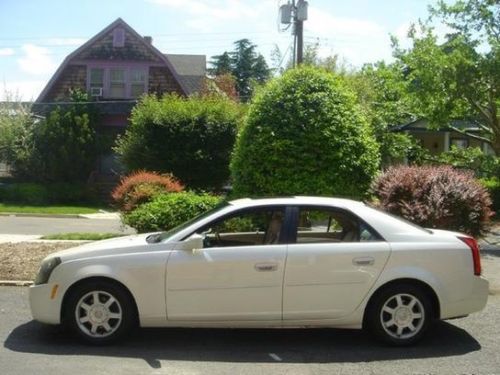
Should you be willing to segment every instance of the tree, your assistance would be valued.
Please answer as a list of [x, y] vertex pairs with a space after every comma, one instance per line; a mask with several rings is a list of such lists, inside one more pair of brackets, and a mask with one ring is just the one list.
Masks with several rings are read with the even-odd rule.
[[32, 170], [33, 178], [46, 182], [82, 182], [86, 181], [91, 171], [95, 169], [98, 156], [101, 152], [96, 129], [98, 122], [98, 114], [89, 104], [88, 94], [78, 91], [71, 93], [71, 100], [73, 104], [62, 107], [58, 107], [47, 115], [46, 119], [36, 126], [34, 130], [35, 148], [34, 156], [37, 161], [37, 169]]
[[[407, 70], [408, 89], [416, 109], [424, 115], [435, 126], [450, 126], [451, 120], [458, 117], [467, 118], [475, 122], [482, 131], [481, 137], [470, 133], [470, 136], [490, 141], [495, 152], [500, 155], [500, 120], [498, 109], [500, 102], [500, 6], [497, 0], [462, 0], [450, 5], [443, 1], [439, 1], [436, 6], [431, 8], [431, 19], [426, 23], [410, 29], [409, 36], [413, 43], [412, 48], [405, 50], [400, 48], [395, 40], [394, 55]], [[446, 35], [444, 43], [438, 43], [438, 39], [429, 23], [437, 19], [445, 23], [453, 31]], [[459, 129], [453, 129], [460, 132], [465, 132]]]
[[211, 59], [210, 63], [213, 67], [209, 69], [210, 75], [217, 76], [227, 74], [232, 72], [232, 61], [230, 56], [228, 52], [224, 52], [224, 53], [220, 55], [212, 56], [212, 61]]
[[349, 86], [356, 92], [359, 103], [366, 117], [371, 124], [376, 138], [379, 144], [383, 164], [388, 165], [402, 159], [413, 160], [417, 154], [421, 152], [421, 148], [411, 136], [403, 133], [396, 133], [390, 130], [395, 126], [406, 123], [419, 116], [413, 110], [408, 93], [403, 65], [397, 62], [390, 64], [383, 62], [372, 64], [367, 64], [359, 71], [347, 72], [343, 76]]
[[234, 43], [235, 47], [233, 51], [224, 53], [213, 57], [211, 61], [212, 68], [210, 70], [212, 75], [219, 75], [229, 73], [235, 77], [236, 83], [236, 87], [238, 94], [242, 101], [248, 101], [251, 97], [253, 93], [253, 87], [255, 83], [262, 84], [268, 80], [270, 76], [270, 70], [263, 56], [256, 52], [256, 45], [252, 44], [250, 40], [246, 39], [242, 39]]
[[119, 138], [115, 149], [128, 169], [132, 171], [143, 169], [163, 173], [171, 173], [189, 188], [202, 189], [220, 189], [229, 179], [229, 159], [234, 143], [241, 112], [238, 104], [224, 97], [214, 95], [210, 96], [183, 98], [173, 95], [167, 95], [160, 99], [153, 96], [144, 97], [132, 111], [131, 122], [123, 137]]
[[311, 67], [302, 67], [285, 72], [283, 76], [268, 83], [257, 95], [250, 107], [246, 122], [238, 138], [231, 164], [233, 187], [235, 196], [254, 196], [308, 194], [315, 195], [338, 195], [360, 197], [365, 193], [378, 169], [379, 161], [378, 145], [373, 137], [370, 127], [356, 104], [355, 96], [346, 86], [344, 81], [338, 76], [324, 70]]
[[57, 107], [44, 118], [32, 114], [29, 109], [21, 106], [0, 116], [0, 157], [13, 167], [15, 176], [23, 180], [39, 182], [81, 182], [86, 180], [93, 169], [100, 151], [100, 147], [96, 132], [98, 114], [87, 104], [89, 99], [85, 93], [74, 91], [70, 99], [72, 103], [63, 107]]

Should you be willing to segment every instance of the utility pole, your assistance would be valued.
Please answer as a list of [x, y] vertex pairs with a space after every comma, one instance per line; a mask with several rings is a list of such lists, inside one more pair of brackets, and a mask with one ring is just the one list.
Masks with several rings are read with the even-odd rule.
[[280, 12], [281, 24], [285, 24], [288, 25], [285, 30], [292, 26], [292, 34], [294, 38], [293, 43], [293, 58], [292, 62], [293, 66], [300, 65], [303, 61], [303, 22], [307, 20], [308, 12], [308, 2], [304, 0], [292, 0], [280, 6]]
[[304, 0], [297, 0], [297, 3], [295, 5], [295, 0], [292, 1], [293, 8], [294, 29], [293, 29], [296, 45], [296, 52], [295, 56], [296, 64], [299, 65], [303, 62], [303, 21], [307, 20], [308, 6], [308, 2]]

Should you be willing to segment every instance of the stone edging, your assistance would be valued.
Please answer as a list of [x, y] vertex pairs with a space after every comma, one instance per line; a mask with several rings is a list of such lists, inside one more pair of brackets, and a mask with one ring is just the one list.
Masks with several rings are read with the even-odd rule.
[[33, 285], [33, 281], [27, 280], [0, 280], [0, 286], [29, 286]]

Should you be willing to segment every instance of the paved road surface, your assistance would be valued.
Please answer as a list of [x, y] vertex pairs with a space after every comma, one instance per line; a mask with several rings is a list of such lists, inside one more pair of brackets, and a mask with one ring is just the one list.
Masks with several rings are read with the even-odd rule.
[[432, 335], [415, 348], [392, 348], [380, 346], [358, 331], [325, 329], [317, 330], [260, 330], [144, 329], [127, 338], [127, 342], [111, 347], [90, 347], [76, 342], [59, 329], [40, 325], [30, 319], [27, 298], [27, 288], [17, 287], [0, 287], [0, 336], [4, 343], [0, 351], [0, 373], [4, 375], [36, 373], [41, 375], [68, 374], [248, 374], [385, 374], [500, 374], [500, 296], [492, 296], [485, 311], [467, 318], [437, 324]]
[[40, 235], [60, 233], [79, 232], [118, 232], [133, 233], [132, 228], [124, 228], [120, 221], [115, 219], [96, 219], [74, 218], [50, 218], [30, 217], [0, 216], [0, 234], [19, 234]]

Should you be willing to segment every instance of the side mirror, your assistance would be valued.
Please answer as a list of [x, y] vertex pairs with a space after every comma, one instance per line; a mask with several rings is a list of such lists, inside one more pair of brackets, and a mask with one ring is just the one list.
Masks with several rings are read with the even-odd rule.
[[204, 245], [204, 236], [196, 233], [193, 234], [193, 235], [188, 238], [183, 242], [183, 247], [182, 245], [183, 250], [192, 251], [203, 249]]

